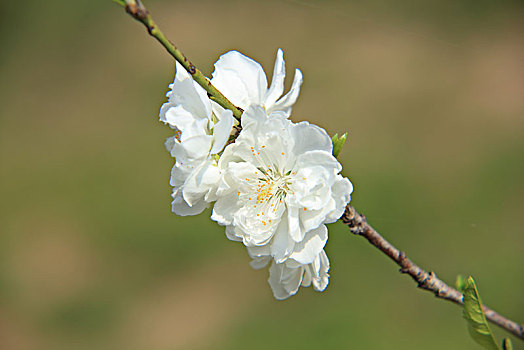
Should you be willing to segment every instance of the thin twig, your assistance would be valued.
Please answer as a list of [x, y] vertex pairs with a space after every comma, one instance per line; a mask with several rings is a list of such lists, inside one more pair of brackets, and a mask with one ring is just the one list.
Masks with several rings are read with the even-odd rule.
[[[191, 74], [193, 78], [208, 94], [209, 98], [217, 103], [224, 108], [232, 111], [236, 119], [239, 121], [243, 110], [232, 103], [217, 89], [212, 84], [208, 78], [203, 75], [201, 71], [196, 68], [191, 62], [174, 44], [170, 42], [153, 20], [145, 6], [138, 0], [125, 0], [125, 11], [138, 21], [144, 24], [149, 34], [157, 40], [168, 52], [174, 58]], [[116, 2], [122, 5], [121, 0]]]
[[[368, 224], [366, 218], [357, 212], [353, 207], [348, 204], [345, 211], [341, 219], [349, 228], [352, 233], [366, 238], [370, 243], [381, 251], [394, 261], [400, 266], [400, 272], [410, 275], [417, 284], [419, 288], [432, 292], [435, 296], [455, 303], [461, 305], [463, 304], [463, 294], [448, 285], [437, 277], [433, 271], [427, 272], [414, 263], [407, 257], [405, 253], [396, 248], [379, 234], [375, 229]], [[487, 319], [521, 339], [524, 339], [524, 326], [517, 323], [499, 314], [493, 310], [483, 305], [484, 312]]]

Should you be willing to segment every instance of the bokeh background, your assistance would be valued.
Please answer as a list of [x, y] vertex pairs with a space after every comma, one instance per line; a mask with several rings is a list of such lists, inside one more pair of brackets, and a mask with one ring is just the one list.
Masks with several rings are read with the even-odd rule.
[[[222, 229], [209, 219], [209, 212], [196, 217], [179, 218], [170, 212], [169, 174], [172, 161], [162, 145], [171, 130], [158, 122], [158, 111], [175, 71], [172, 59], [143, 29], [112, 1], [24, 1], [3, 1], [0, 12], [0, 349], [35, 349], [477, 349], [466, 330], [460, 308], [417, 289], [409, 277], [399, 274], [396, 266], [363, 239], [351, 235], [341, 223], [331, 225], [327, 250], [332, 264], [330, 285], [322, 295], [306, 288], [287, 301], [275, 301], [266, 280], [268, 272], [251, 270], [245, 248], [226, 239]], [[277, 48], [284, 48], [290, 86], [294, 68], [300, 67], [306, 77], [292, 120], [307, 120], [325, 127], [330, 134], [349, 131], [349, 139], [340, 157], [345, 173], [356, 186], [352, 202], [382, 234], [420, 264], [453, 285], [457, 274], [474, 275], [485, 303], [515, 320], [524, 321], [524, 223], [524, 7], [521, 1], [312, 1], [182, 1], [145, 1], [163, 31], [209, 76], [219, 55], [234, 48], [261, 62], [270, 77]], [[517, 340], [514, 348], [523, 349], [523, 343]]]

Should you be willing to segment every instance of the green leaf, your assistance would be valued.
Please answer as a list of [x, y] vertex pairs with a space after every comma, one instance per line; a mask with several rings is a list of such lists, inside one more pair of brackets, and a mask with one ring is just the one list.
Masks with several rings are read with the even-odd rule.
[[342, 149], [343, 146], [346, 141], [347, 137], [347, 132], [340, 137], [339, 139], [338, 134], [339, 133], [335, 134], [332, 138], [333, 146], [333, 155], [337, 158], [339, 154]]
[[121, 6], [125, 7], [126, 3], [125, 0], [111, 0], [114, 2], [120, 5]]
[[464, 293], [466, 286], [467, 282], [466, 278], [462, 275], [458, 275], [456, 279], [456, 284], [455, 284], [458, 291], [459, 291], [462, 293]]
[[509, 338], [505, 338], [503, 341], [502, 346], [503, 350], [513, 350], [513, 347], [511, 342]]
[[500, 350], [490, 329], [482, 309], [482, 303], [473, 279], [470, 275], [465, 283], [464, 296], [463, 317], [468, 321], [468, 329], [471, 336], [475, 341], [486, 349], [491, 350]]

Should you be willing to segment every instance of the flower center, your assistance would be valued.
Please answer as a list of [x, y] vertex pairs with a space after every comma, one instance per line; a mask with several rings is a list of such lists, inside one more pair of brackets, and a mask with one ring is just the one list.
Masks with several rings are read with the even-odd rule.
[[239, 199], [247, 204], [245, 215], [252, 217], [256, 217], [258, 222], [265, 226], [271, 224], [273, 220], [280, 218], [286, 208], [282, 205], [287, 194], [292, 192], [290, 188], [295, 172], [287, 171], [284, 169], [279, 169], [277, 165], [278, 158], [275, 163], [275, 156], [281, 157], [285, 157], [285, 152], [270, 152], [264, 145], [258, 150], [251, 146], [251, 153], [254, 159], [253, 164], [257, 167], [252, 176], [245, 177], [244, 182], [243, 190], [238, 192]]
[[273, 176], [272, 172], [267, 172], [260, 177], [257, 184], [254, 188], [256, 197], [256, 204], [260, 204], [271, 201], [273, 198], [278, 199], [280, 203], [286, 195], [289, 190], [286, 176]]

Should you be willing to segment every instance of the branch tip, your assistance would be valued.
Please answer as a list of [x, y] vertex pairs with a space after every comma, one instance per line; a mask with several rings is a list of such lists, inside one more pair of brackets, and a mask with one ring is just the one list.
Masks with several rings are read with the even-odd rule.
[[[341, 218], [342, 222], [347, 225], [351, 233], [360, 235], [368, 240], [368, 242], [377, 248], [393, 260], [400, 267], [399, 271], [410, 275], [417, 284], [417, 287], [432, 292], [436, 297], [453, 302], [460, 305], [463, 305], [463, 294], [457, 290], [449, 286], [437, 277], [436, 273], [432, 271], [427, 272], [411, 261], [404, 252], [399, 250], [385, 239], [372, 227], [368, 224], [363, 215], [359, 214], [352, 206], [348, 204]], [[486, 318], [490, 321], [521, 339], [524, 339], [524, 326], [517, 323], [503, 316], [486, 306], [482, 306], [485, 311]]]
[[211, 99], [225, 109], [231, 110], [235, 118], [239, 121], [243, 111], [232, 103], [217, 89], [212, 85], [211, 81], [204, 76], [201, 71], [197, 69], [177, 47], [164, 35], [160, 29], [154, 22], [147, 9], [140, 0], [115, 0], [121, 5], [125, 5], [125, 11], [132, 17], [143, 24], [146, 28], [149, 34], [157, 40], [166, 50], [174, 58], [183, 66], [185, 70], [192, 75], [194, 81], [197, 83], [207, 92]]

